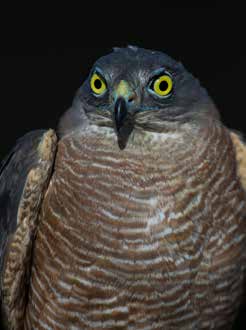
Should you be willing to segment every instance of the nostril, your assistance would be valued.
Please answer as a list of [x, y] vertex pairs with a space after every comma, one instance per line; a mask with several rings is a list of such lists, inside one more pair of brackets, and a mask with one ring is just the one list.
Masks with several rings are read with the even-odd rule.
[[130, 98], [129, 96], [128, 103], [129, 103], [133, 102], [135, 98], [136, 97], [132, 96]]

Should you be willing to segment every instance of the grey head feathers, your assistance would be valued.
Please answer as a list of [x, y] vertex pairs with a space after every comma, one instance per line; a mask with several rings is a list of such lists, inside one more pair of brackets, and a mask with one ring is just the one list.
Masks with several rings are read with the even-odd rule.
[[[217, 120], [219, 119], [218, 111], [206, 91], [200, 84], [184, 67], [181, 63], [176, 61], [169, 56], [159, 51], [148, 50], [134, 46], [129, 46], [125, 48], [115, 47], [111, 53], [98, 59], [93, 66], [87, 78], [76, 93], [72, 107], [69, 111], [61, 120], [59, 126], [59, 130], [60, 137], [78, 129], [82, 129], [86, 126], [91, 125], [103, 126], [108, 127], [115, 131], [118, 136], [131, 133], [133, 129], [140, 129], [148, 131], [159, 132], [166, 131], [172, 123], [196, 122], [209, 116]], [[158, 79], [164, 75], [169, 75], [172, 82], [172, 89], [168, 96], [160, 97], [157, 93], [153, 92], [153, 81]], [[95, 72], [105, 85], [105, 91], [100, 95], [94, 93], [91, 86], [91, 82], [94, 78]], [[117, 126], [115, 120], [116, 117], [124, 120]], [[116, 104], [118, 98], [122, 101], [117, 103], [118, 108], [116, 110]], [[120, 91], [120, 95], [116, 94]]]

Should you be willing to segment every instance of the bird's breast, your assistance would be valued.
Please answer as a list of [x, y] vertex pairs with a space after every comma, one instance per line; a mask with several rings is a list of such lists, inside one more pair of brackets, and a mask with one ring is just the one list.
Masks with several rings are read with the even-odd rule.
[[[51, 186], [52, 194], [48, 192], [50, 214], [44, 215], [56, 222], [56, 226], [68, 226], [67, 234], [71, 235], [70, 240], [74, 242], [79, 251], [86, 251], [89, 260], [104, 263], [108, 269], [112, 267], [129, 275], [138, 271], [142, 274], [162, 269], [163, 258], [177, 247], [178, 242], [189, 240], [194, 229], [194, 223], [186, 218], [195, 213], [199, 216], [199, 209], [203, 206], [204, 200], [199, 186], [203, 183], [198, 181], [194, 166], [198, 166], [199, 159], [193, 160], [194, 155], [183, 150], [178, 154], [176, 150], [171, 150], [163, 155], [156, 151], [133, 148], [122, 152], [117, 148], [111, 147], [108, 142], [97, 139], [80, 138], [70, 139], [60, 142], [55, 172]], [[199, 164], [201, 172], [205, 170], [206, 165]], [[174, 153], [179, 160], [174, 162], [172, 158]]]
[[[198, 311], [191, 303], [196, 301], [192, 297], [192, 281], [201, 269], [201, 287], [195, 290], [203, 290], [209, 283], [206, 272], [211, 265], [211, 253], [216, 254], [219, 238], [221, 242], [221, 253], [231, 252], [231, 260], [237, 259], [240, 248], [237, 243], [240, 239], [239, 226], [235, 228], [232, 218], [243, 208], [234, 167], [230, 154], [232, 150], [226, 136], [221, 137], [211, 130], [203, 139], [197, 139], [187, 146], [181, 138], [178, 142], [175, 136], [165, 138], [167, 143], [161, 143], [159, 148], [145, 148], [141, 143], [139, 148], [132, 146], [122, 151], [112, 142], [110, 137], [81, 135], [76, 137], [64, 138], [59, 144], [54, 173], [43, 204], [34, 252], [34, 264], [32, 273], [31, 294], [36, 317], [44, 312], [52, 319], [52, 307], [64, 319], [70, 318], [75, 322], [91, 329], [99, 329], [103, 321], [104, 327], [118, 326], [124, 329], [131, 324], [137, 329], [137, 320], [146, 324], [160, 324], [160, 330], [166, 324], [191, 324], [197, 320]], [[223, 236], [224, 230], [229, 232], [238, 231], [235, 235]], [[219, 175], [222, 166], [227, 173], [223, 178]], [[205, 290], [204, 296], [200, 296], [201, 304], [209, 293]], [[215, 227], [225, 226], [219, 234]], [[52, 296], [54, 302], [48, 302]]]

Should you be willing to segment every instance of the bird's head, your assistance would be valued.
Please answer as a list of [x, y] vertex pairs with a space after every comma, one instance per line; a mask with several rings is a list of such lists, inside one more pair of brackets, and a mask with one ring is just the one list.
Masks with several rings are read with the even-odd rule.
[[76, 107], [83, 109], [83, 114], [90, 123], [99, 127], [106, 126], [114, 130], [117, 136], [119, 146], [122, 150], [126, 145], [128, 139], [134, 129], [156, 132], [164, 132], [170, 129], [175, 124], [196, 120], [208, 115], [218, 118], [218, 114], [216, 109], [204, 88], [202, 88], [197, 80], [178, 62], [161, 52], [148, 50], [136, 47], [130, 46], [126, 48], [117, 48], [111, 53], [101, 58], [94, 64], [88, 77], [76, 94], [75, 101]]

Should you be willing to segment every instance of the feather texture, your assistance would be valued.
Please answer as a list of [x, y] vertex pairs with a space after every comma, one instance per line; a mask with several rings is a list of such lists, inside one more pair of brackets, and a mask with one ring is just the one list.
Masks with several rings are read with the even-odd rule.
[[28, 282], [31, 263], [31, 258], [32, 246], [36, 230], [38, 214], [42, 199], [51, 171], [54, 158], [56, 142], [56, 137], [53, 130], [49, 131], [35, 131], [28, 134], [18, 141], [15, 147], [3, 163], [1, 172], [0, 183], [0, 194], [1, 208], [0, 219], [1, 233], [0, 237], [1, 249], [1, 285], [0, 289], [2, 306], [1, 307], [5, 323], [9, 329], [22, 329], [28, 289]]
[[92, 130], [66, 137], [59, 142], [55, 171], [43, 204], [39, 227], [35, 244], [31, 283], [25, 328], [54, 329], [107, 329], [226, 329], [231, 327], [239, 304], [242, 289], [245, 247], [245, 194], [237, 177], [233, 146], [229, 133], [222, 125], [211, 121], [207, 127], [188, 129], [185, 124], [178, 133], [169, 134], [137, 133], [124, 151], [120, 153], [113, 133]]

